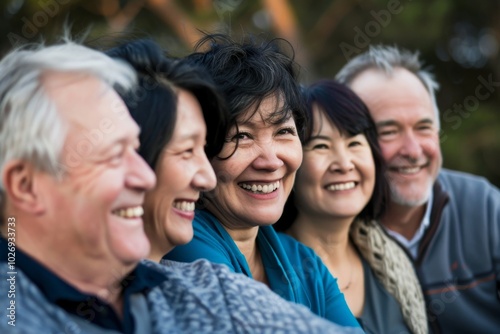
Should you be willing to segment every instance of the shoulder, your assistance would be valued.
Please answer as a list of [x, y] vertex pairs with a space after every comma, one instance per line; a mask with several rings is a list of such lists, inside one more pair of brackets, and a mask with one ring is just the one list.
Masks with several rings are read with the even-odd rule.
[[463, 192], [463, 186], [467, 189], [479, 191], [495, 190], [498, 191], [498, 188], [491, 184], [486, 178], [468, 173], [457, 171], [450, 170], [446, 169], [442, 169], [439, 174], [438, 179], [441, 184], [445, 190], [456, 190], [461, 189]]
[[500, 190], [488, 181], [486, 178], [462, 172], [443, 169], [438, 176], [438, 181], [442, 188], [448, 195], [450, 199], [452, 207], [454, 207], [458, 210], [467, 211], [477, 211], [481, 208], [485, 208], [489, 210], [488, 208], [493, 208], [493, 210], [500, 210]]
[[[185, 322], [189, 329], [197, 329], [206, 332], [263, 332], [276, 331], [304, 333], [322, 333], [342, 329], [314, 315], [305, 307], [288, 302], [276, 295], [266, 286], [243, 275], [230, 272], [225, 266], [211, 263], [203, 260], [192, 263], [175, 263], [171, 262], [164, 266], [153, 263], [146, 263], [164, 272], [170, 278], [149, 293], [148, 299], [160, 309], [165, 308], [173, 309], [176, 315], [176, 322]], [[345, 328], [346, 333], [357, 331]], [[156, 319], [158, 323], [165, 324], [161, 319]]]
[[216, 218], [211, 214], [208, 212], [204, 210], [196, 210], [195, 212], [195, 216], [193, 220], [193, 227], [194, 227], [196, 231], [206, 231], [208, 232], [215, 229], [217, 223], [218, 223]]
[[191, 243], [196, 242], [203, 244], [204, 243], [210, 244], [213, 243], [217, 244], [222, 243], [230, 237], [227, 232], [221, 224], [218, 219], [209, 212], [205, 210], [196, 210], [195, 219], [194, 217], [193, 224], [194, 236]]
[[226, 268], [226, 266], [210, 262], [208, 260], [202, 259], [192, 262], [188, 263], [184, 262], [178, 262], [174, 260], [164, 259], [159, 263], [148, 260], [142, 260], [140, 263], [159, 272], [163, 274], [170, 279], [174, 278], [177, 276], [184, 277], [185, 275], [189, 276], [198, 274], [202, 273], [207, 274], [213, 274], [220, 270], [224, 271]]
[[306, 253], [314, 253], [314, 251], [309, 247], [300, 242], [296, 239], [282, 232], [278, 232], [277, 234], [281, 242], [285, 248], [286, 249], [295, 250], [299, 252]]
[[[227, 266], [210, 262], [202, 259], [191, 263], [184, 263], [172, 261], [162, 261], [162, 264], [154, 263], [150, 261], [143, 261], [142, 263], [163, 273], [167, 279], [163, 284], [163, 289], [175, 288], [176, 294], [184, 290], [194, 293], [205, 295], [205, 297], [215, 294], [222, 296], [241, 296], [244, 290], [246, 295], [256, 297], [265, 290], [269, 293], [268, 288], [264, 285], [243, 275], [232, 272]], [[205, 300], [214, 300], [211, 296]]]
[[231, 273], [229, 269], [226, 265], [209, 262], [207, 259], [199, 259], [192, 262], [179, 262], [167, 259], [163, 259], [160, 264], [147, 260], [143, 260], [141, 263], [163, 274], [168, 281], [170, 285], [178, 285], [179, 288], [183, 286], [189, 289], [195, 285], [210, 285], [210, 281], [218, 280], [222, 280]]
[[[171, 306], [181, 310], [188, 305], [184, 305], [190, 301], [196, 300], [196, 307], [201, 313], [203, 309], [208, 310], [216, 308], [226, 308], [226, 302], [230, 297], [230, 300], [240, 299], [242, 294], [255, 299], [262, 291], [265, 287], [259, 283], [243, 275], [231, 272], [225, 265], [215, 264], [202, 259], [191, 263], [184, 263], [166, 260], [159, 264], [148, 261], [143, 261], [144, 264], [159, 271], [165, 275], [166, 279], [158, 288], [156, 292], [160, 292], [160, 298], [165, 298], [168, 302], [173, 301], [177, 302]], [[165, 301], [156, 299], [160, 302]]]
[[164, 275], [167, 279], [164, 283], [164, 288], [167, 286], [173, 287], [175, 291], [185, 290], [190, 292], [195, 286], [200, 293], [202, 288], [209, 288], [221, 295], [221, 296], [228, 293], [236, 288], [255, 288], [260, 286], [261, 284], [253, 280], [242, 274], [236, 273], [224, 264], [214, 263], [204, 259], [200, 259], [193, 262], [187, 263], [168, 260], [162, 260], [161, 264], [145, 260], [142, 263], [157, 270]]
[[230, 237], [224, 229], [211, 214], [201, 211], [197, 211], [193, 225], [194, 235], [191, 241], [184, 245], [177, 246], [163, 257], [165, 259], [183, 262], [192, 262], [199, 259], [207, 259], [212, 262], [225, 264], [229, 266], [234, 265], [234, 258], [235, 246]]
[[277, 232], [278, 236], [282, 244], [285, 251], [287, 252], [288, 256], [294, 256], [303, 259], [306, 257], [310, 257], [313, 259], [317, 259], [318, 257], [314, 251], [314, 250], [290, 236], [282, 232]]
[[334, 277], [330, 273], [328, 269], [324, 264], [322, 260], [313, 249], [298, 241], [294, 238], [279, 231], [278, 235], [285, 251], [296, 272], [299, 277], [304, 277], [317, 283], [321, 282], [326, 285], [331, 284], [336, 285]]
[[282, 232], [277, 232], [277, 234], [279, 238], [283, 245], [294, 247], [297, 242], [298, 244], [298, 241], [292, 237]]
[[[75, 333], [79, 331], [78, 327], [68, 316], [62, 309], [48, 301], [38, 288], [22, 271], [17, 268], [14, 274], [10, 274], [11, 271], [6, 263], [0, 263], [0, 291], [6, 292], [7, 298], [0, 298], [0, 308], [7, 311], [9, 307], [13, 308], [11, 319], [8, 314], [4, 313], [8, 317], [3, 317], [0, 327], [0, 332], [4, 333], [17, 332], [12, 329], [18, 330], [18, 333], [40, 333], [40, 324], [43, 324], [44, 331], [49, 332], [56, 332]], [[7, 324], [10, 319], [14, 320], [15, 327]], [[12, 298], [9, 297], [9, 290], [13, 293]], [[3, 331], [6, 327], [7, 331]]]

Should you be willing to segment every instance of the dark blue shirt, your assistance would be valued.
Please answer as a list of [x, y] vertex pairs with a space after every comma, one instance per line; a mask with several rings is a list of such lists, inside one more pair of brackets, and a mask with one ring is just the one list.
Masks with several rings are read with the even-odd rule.
[[[120, 318], [110, 305], [105, 302], [94, 295], [87, 294], [78, 290], [74, 287], [61, 279], [56, 275], [18, 248], [16, 248], [15, 257], [15, 267], [23, 271], [28, 277], [41, 291], [50, 302], [62, 308], [67, 312], [87, 320], [100, 327], [125, 333], [134, 333], [134, 322], [130, 306], [130, 296], [135, 293], [139, 292], [144, 293], [166, 280], [166, 277], [157, 271], [140, 264], [121, 281], [123, 289], [123, 319]], [[0, 236], [0, 262], [8, 262], [8, 255], [7, 240]]]

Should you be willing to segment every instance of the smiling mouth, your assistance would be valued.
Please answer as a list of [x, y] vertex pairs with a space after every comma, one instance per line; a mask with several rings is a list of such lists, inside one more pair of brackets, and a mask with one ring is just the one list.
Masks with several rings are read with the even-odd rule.
[[423, 165], [425, 166], [404, 167], [390, 167], [389, 170], [393, 172], [395, 172], [406, 175], [412, 175], [417, 173], [425, 167], [428, 165]]
[[121, 218], [132, 219], [141, 218], [144, 213], [142, 206], [137, 206], [133, 207], [123, 208], [112, 211], [112, 214], [121, 217]]
[[352, 189], [355, 187], [357, 183], [353, 181], [349, 182], [332, 184], [326, 187], [327, 190], [334, 191], [339, 191]]
[[181, 211], [188, 212], [193, 212], [195, 209], [195, 202], [193, 201], [176, 201], [173, 203], [173, 207]]
[[254, 184], [243, 183], [239, 184], [240, 187], [244, 189], [253, 193], [261, 193], [265, 194], [273, 192], [280, 188], [280, 180], [275, 182], [264, 184], [258, 184], [252, 183]]

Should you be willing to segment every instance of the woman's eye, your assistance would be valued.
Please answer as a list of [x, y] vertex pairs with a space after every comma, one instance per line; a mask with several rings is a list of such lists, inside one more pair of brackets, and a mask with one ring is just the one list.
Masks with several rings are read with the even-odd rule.
[[236, 134], [230, 139], [233, 141], [237, 141], [251, 138], [250, 134], [245, 132], [240, 132]]
[[329, 149], [328, 145], [322, 143], [320, 144], [313, 145], [312, 149], [314, 150], [315, 149]]
[[349, 143], [349, 147], [351, 147], [360, 146], [361, 144], [361, 142], [357, 141], [353, 141]]
[[182, 152], [182, 154], [184, 158], [188, 158], [192, 156], [194, 152], [194, 149], [192, 148], [188, 149], [187, 149]]
[[295, 135], [296, 133], [296, 129], [293, 127], [288, 127], [280, 129], [279, 129], [277, 133], [279, 135], [284, 135], [288, 134]]

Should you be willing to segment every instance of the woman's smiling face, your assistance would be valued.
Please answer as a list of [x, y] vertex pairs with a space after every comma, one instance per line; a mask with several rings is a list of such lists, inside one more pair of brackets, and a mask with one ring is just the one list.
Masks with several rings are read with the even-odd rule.
[[340, 131], [316, 105], [313, 105], [313, 135], [304, 146], [304, 158], [303, 163], [298, 172], [295, 187], [295, 203], [301, 215], [311, 217], [311, 221], [322, 218], [339, 218], [354, 219], [368, 203], [373, 193], [375, 182], [375, 165], [371, 149], [367, 139], [363, 133], [352, 136]]
[[[283, 106], [283, 102], [276, 96], [271, 96], [264, 99], [256, 112], [250, 110], [237, 119], [237, 125], [229, 130], [226, 142], [218, 158], [213, 158], [211, 162], [217, 177], [217, 187], [207, 197], [207, 207], [222, 223], [226, 228], [237, 229], [274, 224], [282, 214], [284, 206], [293, 186], [296, 172], [302, 161], [302, 149], [295, 122], [290, 111], [290, 117], [276, 124], [269, 121], [272, 115]], [[229, 156], [228, 160], [223, 158]]]
[[173, 135], [161, 154], [155, 170], [157, 177], [157, 184], [155, 188], [146, 194], [145, 204], [146, 210], [146, 219], [149, 223], [146, 227], [146, 231], [155, 249], [161, 249], [164, 254], [177, 245], [185, 244], [192, 240], [193, 234], [192, 221], [194, 217], [195, 203], [198, 199], [201, 191], [209, 191], [215, 187], [216, 181], [213, 170], [204, 152], [204, 147], [206, 140], [206, 127], [200, 105], [194, 95], [187, 91], [179, 90], [178, 95], [177, 116]]

